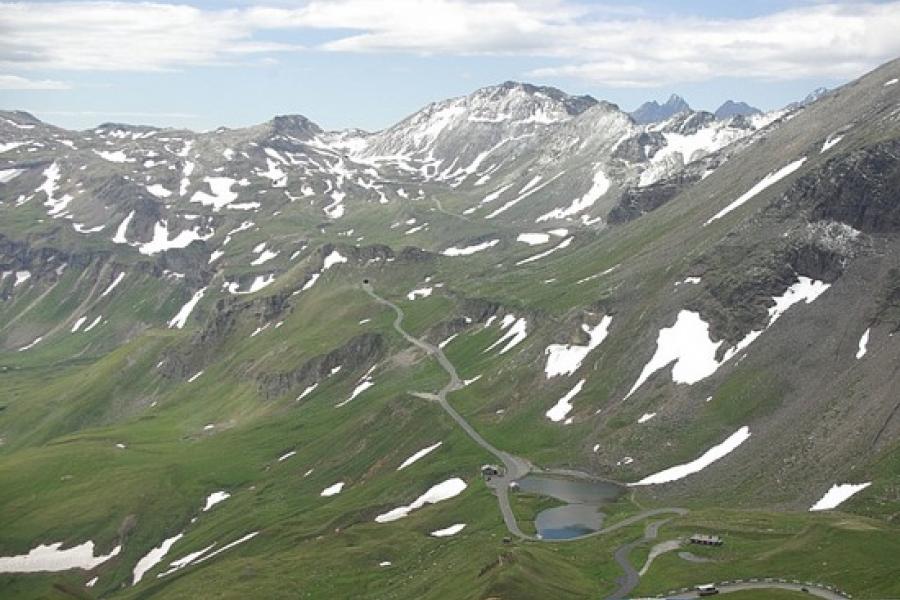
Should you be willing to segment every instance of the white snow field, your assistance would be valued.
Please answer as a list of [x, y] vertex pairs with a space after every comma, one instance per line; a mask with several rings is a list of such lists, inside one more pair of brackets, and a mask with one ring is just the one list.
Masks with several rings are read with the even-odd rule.
[[774, 305], [769, 308], [769, 320], [763, 329], [751, 331], [736, 345], [726, 351], [720, 361], [715, 360], [716, 353], [723, 341], [713, 342], [709, 335], [709, 325], [696, 312], [684, 310], [680, 311], [673, 327], [661, 329], [658, 336], [656, 353], [647, 364], [625, 398], [629, 397], [658, 370], [674, 362], [671, 379], [676, 383], [693, 384], [713, 374], [722, 365], [748, 347], [780, 318], [790, 307], [801, 302], [809, 304], [830, 288], [829, 284], [802, 276], [780, 296], [773, 298]]

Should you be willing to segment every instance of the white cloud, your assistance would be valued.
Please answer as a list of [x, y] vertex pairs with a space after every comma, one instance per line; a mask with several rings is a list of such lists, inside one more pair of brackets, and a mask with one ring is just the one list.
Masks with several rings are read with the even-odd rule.
[[192, 113], [172, 112], [132, 111], [117, 111], [113, 110], [109, 111], [89, 110], [70, 111], [60, 110], [42, 110], [38, 113], [45, 115], [75, 117], [125, 117], [148, 118], [192, 119], [200, 116]]
[[567, 76], [615, 86], [634, 87], [706, 80], [722, 76], [768, 80], [787, 80], [808, 77], [828, 77], [843, 78], [856, 76], [877, 65], [900, 55], [900, 2], [883, 4], [829, 4], [800, 8], [751, 19], [662, 21], [640, 20], [628, 24], [618, 23], [598, 24], [590, 27], [593, 39], [587, 44], [581, 60], [566, 61], [564, 65], [536, 69], [530, 72], [533, 77]]
[[236, 55], [292, 50], [296, 46], [254, 39], [254, 33], [259, 29], [247, 16], [248, 10], [203, 10], [187, 5], [111, 2], [34, 3], [0, 4], [3, 15], [3, 39], [0, 43], [0, 65], [71, 70], [152, 71], [229, 61]]
[[570, 77], [613, 86], [655, 86], [727, 76], [771, 80], [823, 77], [847, 78], [900, 54], [900, 1], [883, 3], [859, 2], [816, 3], [755, 18], [723, 19], [659, 17], [649, 13], [617, 10], [578, 0], [315, 0], [298, 5], [258, 6], [212, 10], [187, 5], [111, 2], [70, 2], [39, 4], [0, 4], [4, 17], [4, 38], [0, 43], [0, 67], [147, 71], [180, 68], [191, 65], [232, 63], [238, 57], [250, 54], [266, 55], [304, 49], [304, 45], [267, 39], [272, 31], [279, 30], [279, 40], [314, 30], [333, 31], [333, 37], [312, 50], [336, 52], [384, 52], [455, 55], [503, 55], [534, 58], [545, 65], [528, 73], [535, 77]]
[[70, 85], [64, 82], [49, 80], [34, 80], [15, 75], [0, 75], [0, 90], [60, 90], [71, 89]]

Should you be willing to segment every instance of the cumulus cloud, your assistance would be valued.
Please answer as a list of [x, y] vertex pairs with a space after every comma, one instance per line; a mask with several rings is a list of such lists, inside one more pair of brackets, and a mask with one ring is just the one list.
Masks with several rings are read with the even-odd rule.
[[154, 71], [194, 65], [227, 62], [237, 55], [291, 50], [296, 49], [293, 45], [255, 39], [259, 27], [245, 18], [247, 10], [204, 10], [187, 5], [111, 2], [62, 2], [36, 4], [24, 3], [0, 4], [0, 11], [3, 15], [3, 40], [0, 44], [0, 65], [65, 70]]
[[[48, 4], [2, 4], [4, 38], [0, 43], [0, 67], [145, 71], [179, 68], [192, 65], [229, 63], [249, 54], [268, 56], [298, 50], [353, 53], [393, 53], [532, 57], [542, 65], [528, 74], [537, 77], [569, 77], [612, 86], [654, 86], [726, 76], [774, 80], [808, 77], [850, 77], [900, 54], [900, 1], [815, 3], [758, 17], [735, 19], [675, 18], [614, 9], [579, 0], [311, 0], [298, 5], [258, 6], [212, 10], [187, 5], [113, 2], [68, 2]], [[311, 31], [316, 31], [315, 40], [327, 40], [310, 47], [299, 42]], [[283, 42], [294, 36], [298, 43]]]
[[68, 83], [52, 80], [34, 80], [15, 75], [0, 75], [0, 90], [59, 90], [72, 89]]

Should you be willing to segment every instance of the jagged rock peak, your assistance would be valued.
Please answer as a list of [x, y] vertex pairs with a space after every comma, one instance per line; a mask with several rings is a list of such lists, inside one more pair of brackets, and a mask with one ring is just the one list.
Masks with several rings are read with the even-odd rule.
[[689, 104], [680, 96], [673, 93], [665, 103], [661, 104], [654, 100], [646, 102], [630, 114], [636, 123], [643, 124], [663, 121], [677, 114], [692, 110]]
[[315, 123], [303, 115], [277, 115], [269, 123], [272, 129], [277, 133], [304, 139], [310, 138], [323, 133], [323, 130]]
[[730, 100], [726, 100], [715, 112], [715, 117], [719, 120], [737, 116], [750, 116], [763, 113], [761, 110], [746, 103], [741, 101], [737, 102]]

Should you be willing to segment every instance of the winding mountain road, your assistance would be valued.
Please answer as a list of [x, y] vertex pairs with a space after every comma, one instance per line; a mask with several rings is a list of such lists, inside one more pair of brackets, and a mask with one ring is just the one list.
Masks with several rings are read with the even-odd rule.
[[449, 374], [450, 380], [434, 397], [441, 407], [463, 430], [475, 442], [503, 463], [505, 473], [500, 476], [492, 477], [487, 483], [496, 493], [504, 522], [510, 533], [522, 539], [534, 540], [539, 538], [525, 534], [519, 527], [509, 501], [508, 492], [510, 483], [528, 474], [533, 468], [529, 461], [498, 449], [486, 440], [448, 403], [447, 394], [465, 387], [454, 366], [439, 347], [419, 338], [414, 337], [402, 327], [404, 312], [400, 307], [375, 293], [370, 284], [363, 284], [363, 290], [379, 303], [391, 308], [397, 315], [393, 323], [394, 329], [409, 342], [437, 359], [442, 368]]

